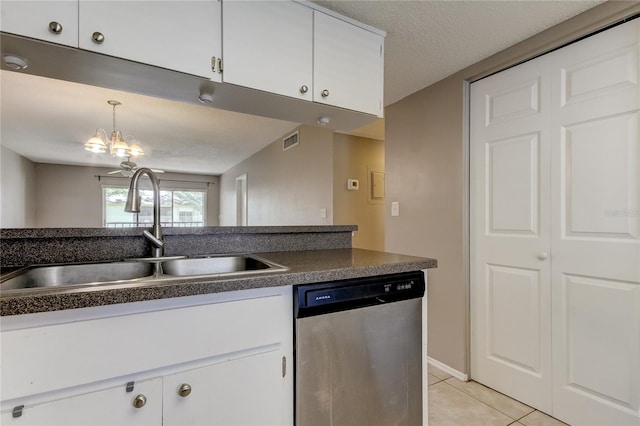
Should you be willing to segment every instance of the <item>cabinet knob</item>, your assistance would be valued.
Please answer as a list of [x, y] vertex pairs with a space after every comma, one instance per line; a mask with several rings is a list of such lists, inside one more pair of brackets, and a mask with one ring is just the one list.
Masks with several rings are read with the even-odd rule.
[[329, 91], [326, 89], [325, 89], [321, 92], [321, 96], [324, 98], [328, 97], [329, 95]]
[[191, 386], [190, 385], [185, 383], [180, 386], [178, 390], [178, 394], [182, 397], [186, 397], [189, 396], [192, 390]]
[[63, 26], [59, 23], [55, 21], [51, 21], [49, 24], [49, 31], [53, 33], [54, 34], [59, 34], [62, 32], [63, 28]]
[[302, 85], [300, 88], [300, 93], [304, 94], [308, 92], [308, 86], [306, 85]]
[[548, 252], [542, 251], [537, 256], [538, 259], [542, 261], [546, 260], [549, 256]]
[[139, 394], [134, 398], [132, 403], [135, 408], [140, 408], [144, 407], [147, 401], [147, 399], [143, 394]]
[[102, 44], [103, 43], [105, 39], [104, 35], [100, 32], [94, 32], [92, 35], [92, 39], [95, 43], [100, 44]]

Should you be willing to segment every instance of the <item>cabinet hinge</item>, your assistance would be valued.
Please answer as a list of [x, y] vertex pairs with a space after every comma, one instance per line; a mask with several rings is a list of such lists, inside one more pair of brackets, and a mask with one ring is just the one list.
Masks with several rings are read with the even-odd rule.
[[222, 59], [220, 58], [212, 57], [211, 60], [211, 68], [214, 73], [221, 73], [222, 71]]
[[282, 358], [282, 377], [284, 378], [286, 375], [286, 358], [284, 355]]
[[135, 382], [133, 381], [126, 383], [126, 389], [125, 389], [127, 393], [132, 392], [134, 390], [134, 386]]
[[22, 416], [23, 412], [24, 405], [20, 405], [15, 407], [14, 407], [12, 411], [12, 416], [13, 418], [17, 418]]

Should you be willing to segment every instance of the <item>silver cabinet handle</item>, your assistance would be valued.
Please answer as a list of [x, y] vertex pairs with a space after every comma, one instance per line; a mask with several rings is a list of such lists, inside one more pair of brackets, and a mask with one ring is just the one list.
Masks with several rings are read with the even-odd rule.
[[325, 89], [321, 92], [321, 96], [324, 98], [328, 97], [329, 95], [329, 91], [326, 89]]
[[132, 403], [135, 408], [140, 408], [144, 407], [147, 401], [147, 399], [143, 394], [139, 394], [134, 398]]
[[51, 21], [49, 24], [49, 31], [54, 34], [59, 34], [62, 32], [63, 28], [63, 26], [59, 23], [55, 21]]
[[547, 259], [549, 256], [548, 252], [542, 251], [537, 256], [538, 259], [542, 261]]
[[302, 85], [300, 88], [300, 93], [304, 94], [308, 92], [308, 86], [306, 85]]
[[104, 42], [105, 38], [103, 34], [99, 32], [94, 32], [92, 35], [92, 39], [95, 43], [100, 44], [101, 44]]
[[186, 397], [189, 396], [192, 390], [191, 386], [190, 385], [185, 383], [180, 386], [178, 390], [178, 394], [182, 397]]

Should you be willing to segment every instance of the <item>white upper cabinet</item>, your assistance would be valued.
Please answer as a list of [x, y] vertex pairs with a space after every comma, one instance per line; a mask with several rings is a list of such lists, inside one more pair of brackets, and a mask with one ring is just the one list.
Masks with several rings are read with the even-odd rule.
[[375, 115], [382, 116], [383, 72], [383, 36], [341, 19], [292, 1], [242, 1], [226, 0], [223, 5], [223, 28], [224, 82]]
[[42, 40], [50, 42], [74, 47], [78, 46], [78, 0], [42, 1], [11, 1], [3, 0], [0, 4], [0, 31]]
[[223, 44], [224, 64], [223, 81], [230, 83], [296, 98], [312, 100], [313, 22], [313, 10], [294, 2], [282, 1], [225, 1], [223, 7]]
[[380, 116], [383, 114], [383, 37], [379, 35], [323, 13], [316, 11], [314, 15], [314, 80], [313, 101]]
[[219, 0], [192, 1], [101, 1], [81, 0], [79, 4], [79, 48], [208, 78], [220, 82], [220, 74], [212, 70], [212, 58], [219, 59], [221, 50], [221, 4]]

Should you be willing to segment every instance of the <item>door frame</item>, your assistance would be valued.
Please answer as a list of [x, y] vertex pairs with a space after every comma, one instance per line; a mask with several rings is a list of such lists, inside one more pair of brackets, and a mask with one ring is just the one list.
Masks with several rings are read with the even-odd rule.
[[236, 186], [236, 226], [248, 226], [248, 181], [247, 172], [235, 178]]

